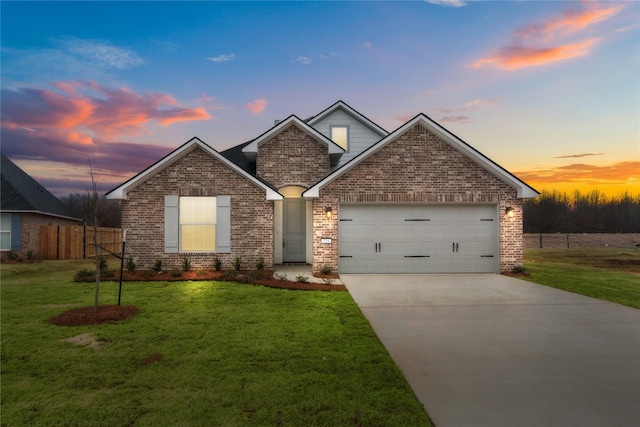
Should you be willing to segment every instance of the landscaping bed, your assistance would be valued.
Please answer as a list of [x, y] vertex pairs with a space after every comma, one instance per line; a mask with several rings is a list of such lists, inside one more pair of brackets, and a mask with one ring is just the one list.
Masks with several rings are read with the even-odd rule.
[[51, 323], [58, 326], [68, 326], [95, 325], [105, 323], [112, 323], [125, 320], [137, 314], [139, 310], [136, 306], [100, 305], [97, 312], [94, 311], [94, 307], [90, 306], [73, 309], [60, 314], [50, 319]]
[[[273, 277], [274, 272], [270, 270], [232, 271], [200, 270], [180, 271], [166, 271], [141, 270], [137, 271], [123, 271], [123, 281], [133, 281], [137, 282], [154, 281], [227, 281], [257, 285], [275, 288], [298, 290], [339, 291], [346, 291], [346, 287], [341, 284], [330, 283], [340, 276], [333, 274], [326, 275], [318, 274], [313, 276], [326, 279], [326, 283], [314, 283], [297, 281], [281, 280]], [[74, 282], [95, 282], [95, 273], [84, 270], [74, 275]], [[110, 270], [102, 273], [101, 280], [106, 281], [120, 281], [120, 271]]]

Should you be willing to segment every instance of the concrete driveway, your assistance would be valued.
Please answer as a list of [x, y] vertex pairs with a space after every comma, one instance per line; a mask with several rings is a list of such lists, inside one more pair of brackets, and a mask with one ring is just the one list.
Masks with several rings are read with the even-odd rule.
[[495, 274], [463, 275], [340, 275], [343, 281], [380, 339], [400, 368], [437, 427], [478, 426], [504, 427], [529, 426], [599, 426], [640, 426], [640, 310], [598, 300]]

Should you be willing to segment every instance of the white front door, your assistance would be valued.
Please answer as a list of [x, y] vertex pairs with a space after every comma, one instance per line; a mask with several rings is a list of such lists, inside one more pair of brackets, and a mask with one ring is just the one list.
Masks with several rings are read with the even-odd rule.
[[306, 200], [299, 198], [283, 199], [283, 262], [306, 262]]

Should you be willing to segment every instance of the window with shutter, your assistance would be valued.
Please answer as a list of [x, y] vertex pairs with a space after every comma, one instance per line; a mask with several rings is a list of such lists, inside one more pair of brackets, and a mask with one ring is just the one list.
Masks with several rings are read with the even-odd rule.
[[198, 253], [207, 252], [230, 253], [230, 196], [205, 197], [183, 196], [165, 196], [165, 253]]

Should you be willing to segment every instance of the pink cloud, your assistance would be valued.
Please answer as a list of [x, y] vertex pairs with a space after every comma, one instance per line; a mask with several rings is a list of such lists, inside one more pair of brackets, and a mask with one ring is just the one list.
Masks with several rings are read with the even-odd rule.
[[175, 123], [199, 120], [207, 120], [212, 118], [203, 107], [190, 108], [182, 106], [170, 95], [161, 93], [136, 93], [125, 87], [117, 88], [110, 88], [94, 82], [56, 82], [52, 85], [62, 92], [36, 88], [22, 88], [16, 91], [2, 90], [2, 127], [29, 128], [39, 132], [46, 132], [59, 135], [62, 131], [66, 132], [68, 141], [87, 142], [89, 137], [96, 137], [109, 140], [126, 135], [136, 135], [142, 133], [154, 121], [164, 126], [169, 126]]
[[509, 71], [527, 67], [536, 66], [583, 56], [590, 53], [592, 47], [599, 39], [594, 38], [579, 42], [551, 47], [539, 48], [527, 46], [509, 46], [501, 49], [489, 57], [480, 59], [471, 65], [474, 69], [487, 65], [493, 65]]
[[446, 123], [467, 124], [472, 120], [469, 116], [465, 116], [459, 115], [461, 116], [445, 116], [439, 119], [440, 122]]
[[524, 28], [520, 29], [515, 32], [516, 37], [523, 39], [530, 38], [543, 38], [566, 35], [574, 33], [584, 29], [589, 26], [600, 22], [610, 18], [620, 12], [623, 6], [615, 6], [611, 7], [580, 10], [566, 10], [558, 17], [554, 17], [542, 22], [533, 24]]
[[403, 114], [405, 115], [395, 116], [394, 119], [395, 120], [401, 123], [405, 123], [407, 122], [416, 116], [416, 114], [408, 113]]
[[624, 6], [601, 6], [597, 3], [583, 3], [583, 9], [573, 9], [564, 11], [558, 16], [515, 30], [511, 42], [488, 56], [478, 59], [470, 65], [473, 69], [485, 66], [493, 66], [510, 71], [523, 68], [553, 63], [583, 56], [589, 54], [594, 46], [601, 39], [596, 37], [573, 40], [568, 38], [581, 33], [589, 27], [609, 19], [617, 14], [622, 10]]
[[[51, 89], [25, 87], [15, 90], [2, 90], [0, 128], [3, 152], [13, 160], [41, 162], [44, 158], [50, 162], [59, 163], [70, 172], [50, 189], [58, 194], [84, 180], [70, 175], [73, 169], [87, 170], [89, 158], [98, 175], [112, 183], [121, 182], [167, 154], [171, 148], [163, 145], [129, 143], [120, 141], [122, 137], [148, 133], [148, 127], [154, 123], [164, 126], [170, 126], [176, 123], [211, 119], [212, 117], [204, 107], [186, 107], [170, 95], [162, 93], [137, 93], [127, 88], [110, 88], [95, 82], [71, 82], [54, 82]], [[34, 175], [39, 178], [47, 178], [37, 175], [49, 173], [40, 171]]]
[[268, 103], [266, 99], [262, 98], [251, 102], [246, 102], [245, 106], [251, 113], [256, 114], [262, 113], [263, 111], [266, 107]]

